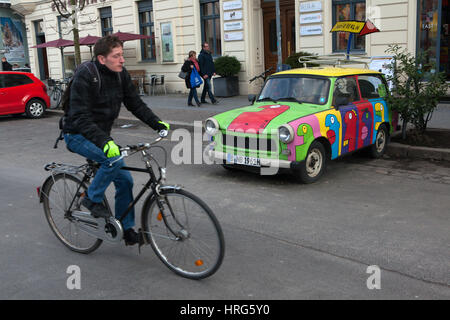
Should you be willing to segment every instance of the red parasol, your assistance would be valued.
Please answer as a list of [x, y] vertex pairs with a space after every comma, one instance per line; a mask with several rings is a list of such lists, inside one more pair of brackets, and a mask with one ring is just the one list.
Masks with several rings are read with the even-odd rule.
[[122, 41], [127, 41], [134, 40], [147, 39], [152, 38], [151, 36], [138, 34], [128, 33], [120, 32], [120, 31], [113, 34], [111, 35], [116, 36]]
[[79, 44], [82, 45], [89, 45], [87, 46], [94, 45], [100, 38], [101, 40], [101, 37], [88, 35], [88, 36], [80, 38], [79, 40]]
[[43, 48], [50, 47], [61, 48], [69, 46], [73, 46], [74, 42], [70, 40], [62, 39], [61, 38], [56, 40], [55, 40], [39, 44], [31, 47], [32, 48]]

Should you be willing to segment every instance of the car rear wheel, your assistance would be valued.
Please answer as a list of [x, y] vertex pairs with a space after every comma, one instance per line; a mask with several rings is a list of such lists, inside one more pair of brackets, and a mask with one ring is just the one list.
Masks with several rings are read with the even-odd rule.
[[379, 158], [384, 154], [387, 147], [388, 141], [388, 137], [389, 137], [387, 128], [383, 123], [378, 129], [376, 137], [375, 142], [370, 148], [370, 154], [372, 158]]
[[35, 99], [31, 99], [27, 104], [25, 109], [26, 115], [30, 118], [39, 118], [43, 116], [44, 115], [46, 106], [45, 105], [41, 100]]
[[302, 163], [300, 167], [294, 171], [297, 178], [303, 183], [307, 184], [312, 183], [318, 180], [322, 175], [326, 167], [327, 161], [327, 155], [323, 144], [315, 140], [311, 145], [309, 149], [305, 159]]

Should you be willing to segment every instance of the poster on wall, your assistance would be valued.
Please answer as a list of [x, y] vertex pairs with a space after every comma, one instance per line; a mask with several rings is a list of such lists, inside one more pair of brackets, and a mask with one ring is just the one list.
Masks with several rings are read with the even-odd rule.
[[162, 62], [174, 62], [174, 48], [173, 41], [172, 26], [171, 22], [164, 22], [166, 23], [161, 23], [161, 33], [162, 55]]
[[25, 52], [23, 44], [22, 28], [20, 20], [14, 20], [10, 18], [6, 17], [0, 17], [0, 31], [2, 42], [3, 48], [5, 51], [4, 55], [9, 62], [19, 62], [23, 63], [25, 60]]

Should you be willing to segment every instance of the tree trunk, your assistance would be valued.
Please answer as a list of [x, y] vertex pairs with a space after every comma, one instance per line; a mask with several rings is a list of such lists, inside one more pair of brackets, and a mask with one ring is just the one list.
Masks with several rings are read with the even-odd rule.
[[80, 65], [81, 63], [81, 59], [80, 48], [79, 39], [78, 18], [78, 14], [77, 1], [75, 0], [71, 0], [72, 12], [72, 22], [73, 30], [74, 44], [75, 58], [75, 62], [76, 66]]
[[403, 118], [402, 131], [402, 140], [406, 140], [406, 133], [407, 125], [408, 121], [404, 119]]

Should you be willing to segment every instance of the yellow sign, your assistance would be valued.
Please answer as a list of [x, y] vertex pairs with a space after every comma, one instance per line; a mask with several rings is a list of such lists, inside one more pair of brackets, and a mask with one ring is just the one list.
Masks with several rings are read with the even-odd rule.
[[355, 33], [359, 34], [362, 30], [364, 28], [365, 22], [357, 21], [340, 21], [342, 22], [337, 22], [333, 28], [332, 28], [331, 32], [348, 32]]

